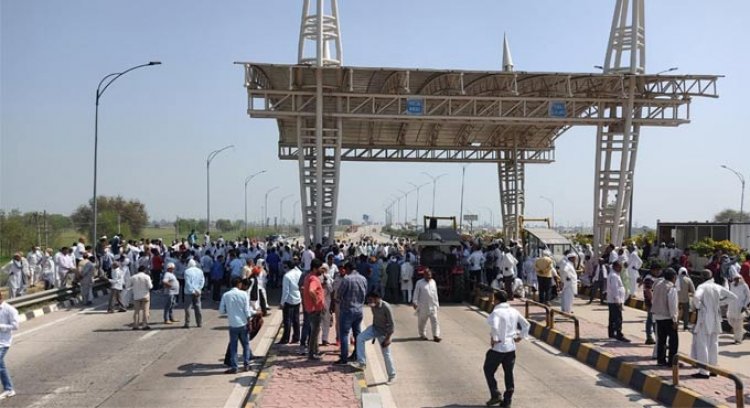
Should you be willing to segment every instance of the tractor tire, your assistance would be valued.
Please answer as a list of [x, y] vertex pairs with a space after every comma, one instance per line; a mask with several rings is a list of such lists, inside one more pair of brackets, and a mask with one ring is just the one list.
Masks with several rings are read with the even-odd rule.
[[466, 274], [462, 274], [458, 275], [452, 275], [453, 283], [453, 292], [451, 298], [453, 302], [459, 303], [463, 302], [466, 298]]

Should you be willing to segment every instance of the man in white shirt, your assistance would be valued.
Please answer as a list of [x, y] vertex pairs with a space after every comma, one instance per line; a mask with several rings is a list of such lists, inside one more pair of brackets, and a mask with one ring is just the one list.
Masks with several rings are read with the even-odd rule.
[[607, 278], [607, 290], [606, 297], [609, 310], [609, 316], [608, 333], [610, 338], [615, 338], [623, 342], [631, 342], [622, 335], [622, 314], [623, 304], [625, 300], [625, 290], [620, 275], [623, 269], [622, 265], [619, 261], [615, 261], [612, 265]]
[[119, 262], [114, 262], [111, 277], [109, 280], [110, 284], [110, 293], [108, 307], [108, 313], [113, 313], [114, 311], [115, 301], [118, 307], [118, 312], [125, 312], [126, 309], [121, 299], [121, 294], [124, 287], [124, 272]]
[[[677, 332], [679, 311], [678, 306], [678, 292], [675, 286], [676, 277], [676, 272], [672, 268], [667, 268], [664, 272], [663, 277], [654, 285], [651, 312], [656, 323], [657, 335], [657, 364], [666, 367], [672, 367], [673, 359], [678, 350], [678, 336]], [[667, 341], [669, 341], [667, 354]]]
[[0, 380], [2, 383], [3, 391], [0, 395], [0, 400], [12, 397], [16, 395], [8, 370], [5, 364], [5, 357], [12, 343], [12, 331], [19, 329], [19, 315], [17, 310], [11, 305], [4, 301], [3, 293], [0, 291]]
[[174, 319], [174, 306], [177, 302], [177, 298], [180, 291], [180, 284], [174, 272], [176, 267], [174, 263], [168, 263], [166, 266], [166, 271], [162, 278], [162, 286], [166, 297], [163, 315], [164, 320], [164, 324], [172, 324], [178, 321]]
[[638, 248], [634, 246], [631, 246], [628, 248], [629, 252], [627, 264], [628, 268], [629, 288], [628, 292], [630, 296], [634, 296], [639, 278], [640, 278], [640, 269], [643, 263], [638, 253]]
[[[514, 381], [513, 370], [515, 362], [516, 343], [528, 337], [530, 325], [526, 319], [515, 309], [508, 304], [508, 295], [503, 291], [495, 291], [494, 298], [495, 307], [486, 320], [491, 329], [490, 343], [491, 347], [486, 354], [483, 369], [485, 377], [490, 393], [491, 399], [485, 404], [489, 406], [498, 404], [502, 407], [510, 407], [514, 388]], [[501, 397], [494, 375], [500, 365], [503, 367], [504, 375], [505, 391]], [[520, 324], [520, 331], [517, 329]]]
[[402, 294], [402, 301], [407, 304], [411, 303], [412, 299], [413, 283], [414, 269], [411, 263], [407, 261], [402, 263], [400, 273], [400, 287]]
[[730, 304], [728, 309], [727, 316], [729, 322], [733, 329], [734, 337], [734, 343], [739, 345], [742, 341], [744, 336], [744, 330], [743, 326], [744, 320], [744, 313], [750, 301], [750, 289], [739, 273], [733, 273], [732, 278], [732, 283], [730, 283], [730, 291], [736, 295], [737, 299]]
[[313, 251], [311, 246], [307, 246], [309, 247], [302, 253], [301, 258], [303, 266], [302, 272], [308, 272], [310, 269], [310, 265], [312, 261], [315, 257], [315, 252]]
[[416, 283], [412, 302], [413, 306], [417, 311], [418, 319], [418, 332], [422, 340], [427, 340], [426, 331], [427, 320], [429, 319], [431, 324], [434, 342], [439, 342], [442, 340], [440, 336], [440, 328], [437, 314], [439, 307], [438, 290], [435, 282], [432, 278], [432, 271], [428, 268], [424, 270], [424, 277]]
[[502, 274], [505, 291], [509, 297], [509, 301], [513, 299], [513, 284], [514, 280], [517, 275], [517, 259], [513, 255], [510, 250], [506, 248], [502, 253], [500, 258], [497, 263], [499, 269], [499, 273]]
[[561, 297], [561, 310], [564, 312], [572, 313], [573, 300], [578, 291], [578, 276], [574, 264], [577, 258], [575, 252], [571, 251], [566, 257], [566, 259], [560, 271], [560, 277], [563, 287]]
[[[130, 278], [129, 286], [132, 291], [134, 305], [133, 330], [138, 330], [143, 325], [142, 330], [150, 330], [149, 322], [150, 298], [150, 291], [153, 287], [152, 281], [150, 276], [146, 274], [146, 266], [140, 266], [137, 273]], [[139, 323], [139, 315], [143, 315], [142, 316]]]
[[471, 279], [477, 282], [481, 282], [482, 284], [486, 284], [486, 282], [483, 274], [481, 273], [482, 267], [485, 261], [485, 257], [478, 245], [475, 245], [472, 252], [467, 259], [470, 276]]
[[[721, 311], [721, 306], [730, 304], [736, 300], [736, 295], [724, 287], [724, 279], [720, 274], [716, 274], [713, 281], [707, 281], [699, 285], [692, 300], [693, 305], [698, 312], [697, 322], [694, 329], [691, 350], [691, 357], [705, 364], [716, 365], [718, 360], [718, 336], [722, 331], [721, 324], [722, 320]], [[710, 375], [707, 370], [699, 369], [699, 372], [692, 375], [693, 378], [708, 379]]]

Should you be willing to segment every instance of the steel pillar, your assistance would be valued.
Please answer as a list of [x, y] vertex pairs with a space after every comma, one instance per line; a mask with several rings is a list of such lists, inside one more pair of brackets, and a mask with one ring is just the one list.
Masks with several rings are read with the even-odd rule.
[[[634, 174], [641, 126], [633, 121], [641, 118], [641, 108], [634, 103], [636, 92], [636, 76], [645, 74], [645, 33], [644, 0], [617, 0], [615, 8], [604, 66], [604, 73], [621, 73], [626, 76], [623, 80], [623, 96], [628, 99], [622, 104], [621, 122], [597, 126], [594, 208], [594, 251], [601, 251], [607, 242], [621, 247], [629, 223]], [[602, 104], [598, 113], [600, 118], [616, 117], [618, 106]]]
[[[498, 172], [503, 230], [506, 239], [518, 239], [520, 234], [519, 217], [523, 215], [525, 203], [525, 167], [524, 163], [518, 160], [503, 162], [498, 163]], [[518, 157], [518, 150], [513, 150], [514, 157]]]
[[[297, 117], [297, 157], [299, 164], [302, 219], [302, 230], [306, 244], [321, 243], [324, 236], [333, 237], [336, 220], [341, 151], [341, 135], [342, 123], [341, 119], [328, 118], [324, 115], [326, 102], [340, 104], [339, 98], [324, 98], [323, 67], [330, 66], [340, 66], [343, 60], [338, 15], [337, 0], [312, 0], [316, 7], [311, 11], [310, 0], [304, 0], [300, 30], [298, 57], [299, 64], [316, 65], [315, 98], [315, 116], [311, 118]], [[331, 55], [331, 44], [335, 53]]]

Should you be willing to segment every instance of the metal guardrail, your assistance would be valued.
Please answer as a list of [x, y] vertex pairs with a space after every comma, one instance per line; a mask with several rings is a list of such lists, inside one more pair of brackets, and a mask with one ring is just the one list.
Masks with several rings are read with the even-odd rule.
[[[76, 296], [80, 293], [80, 286], [72, 286], [63, 288], [53, 289], [38, 292], [31, 294], [21, 296], [7, 300], [8, 303], [18, 309], [23, 309], [30, 308], [37, 305], [56, 301], [60, 302]], [[93, 290], [97, 290], [108, 286], [108, 282], [101, 280], [95, 282], [93, 286]]]
[[744, 387], [741, 379], [735, 374], [716, 366], [703, 363], [688, 357], [681, 353], [677, 353], [672, 363], [672, 370], [673, 386], [679, 386], [679, 361], [701, 368], [717, 375], [725, 377], [731, 380], [735, 383], [736, 399], [736, 404], [737, 408], [744, 408]]
[[580, 340], [580, 326], [579, 319], [573, 314], [552, 308], [549, 308], [549, 323], [548, 328], [553, 329], [555, 324], [555, 320], [554, 316], [556, 314], [572, 319], [574, 324], [574, 329], [575, 335], [574, 340]]
[[545, 327], [550, 327], [551, 318], [550, 320], [551, 313], [550, 312], [551, 308], [547, 305], [543, 303], [538, 302], [531, 299], [525, 299], [525, 318], [529, 319], [530, 313], [530, 305], [534, 305], [543, 308], [545, 311]]

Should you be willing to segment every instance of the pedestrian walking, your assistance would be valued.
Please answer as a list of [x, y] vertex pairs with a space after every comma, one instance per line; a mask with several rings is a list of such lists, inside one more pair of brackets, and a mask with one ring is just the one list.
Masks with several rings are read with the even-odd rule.
[[150, 306], [150, 291], [153, 287], [151, 278], [146, 272], [147, 268], [144, 266], [140, 266], [137, 273], [130, 278], [129, 288], [132, 292], [134, 305], [133, 326], [132, 330], [137, 330], [142, 327], [143, 330], [150, 330], [149, 322]]
[[5, 358], [12, 343], [12, 332], [18, 330], [20, 321], [18, 311], [11, 305], [5, 302], [4, 296], [0, 290], [0, 380], [2, 383], [3, 391], [0, 395], [0, 400], [12, 397], [16, 395], [10, 375], [5, 363]]
[[[563, 312], [572, 313], [572, 307], [574, 298], [578, 291], [578, 276], [574, 265], [577, 258], [576, 254], [571, 251], [566, 257], [563, 267], [560, 271], [560, 276], [563, 286], [561, 298], [561, 309]], [[506, 286], [506, 294], [507, 292], [507, 284]], [[512, 295], [510, 299], [512, 300]]]
[[357, 336], [357, 361], [352, 365], [357, 369], [361, 371], [365, 369], [366, 363], [365, 344], [370, 340], [376, 339], [382, 353], [385, 364], [388, 377], [388, 385], [392, 384], [396, 378], [396, 370], [392, 359], [390, 346], [395, 329], [395, 324], [390, 304], [383, 300], [378, 292], [372, 292], [367, 295], [367, 303], [371, 309], [373, 317], [373, 323]]
[[185, 314], [184, 328], [190, 328], [190, 308], [192, 307], [194, 312], [197, 327], [202, 327], [201, 298], [201, 292], [205, 282], [203, 272], [200, 268], [198, 268], [195, 260], [191, 259], [188, 263], [188, 267], [184, 273], [184, 288], [183, 293], [185, 296], [184, 306]]
[[178, 321], [174, 319], [173, 311], [174, 307], [177, 302], [177, 298], [180, 291], [180, 286], [179, 282], [174, 274], [175, 267], [175, 263], [167, 263], [166, 271], [162, 279], [162, 285], [164, 289], [165, 299], [164, 311], [163, 314], [164, 324], [172, 324]]
[[423, 278], [416, 283], [412, 304], [417, 311], [418, 319], [418, 331], [419, 335], [422, 340], [427, 340], [427, 333], [426, 328], [428, 318], [431, 325], [434, 341], [439, 342], [442, 340], [440, 336], [440, 329], [438, 317], [439, 302], [437, 286], [432, 276], [432, 271], [427, 267], [423, 273]]
[[27, 275], [26, 271], [28, 268], [28, 264], [25, 260], [20, 252], [16, 252], [11, 261], [8, 272], [9, 276], [8, 284], [9, 294], [9, 298], [12, 299], [25, 294], [27, 281], [26, 276]]
[[287, 261], [285, 265], [288, 269], [282, 280], [282, 291], [280, 303], [283, 312], [283, 326], [282, 337], [278, 344], [289, 344], [291, 336], [291, 343], [297, 343], [300, 339], [300, 332], [299, 311], [301, 300], [301, 296], [298, 283], [302, 273], [292, 261]]
[[678, 277], [676, 286], [678, 287], [678, 301], [682, 319], [683, 321], [683, 328], [687, 331], [689, 327], [690, 317], [690, 301], [691, 297], [695, 292], [695, 287], [692, 279], [688, 276], [688, 272], [685, 267], [681, 267], [678, 272]]
[[[487, 322], [490, 327], [490, 347], [485, 356], [483, 370], [490, 394], [490, 400], [486, 401], [486, 406], [497, 405], [504, 407], [510, 407], [515, 387], [513, 371], [516, 357], [516, 344], [527, 337], [530, 325], [526, 319], [515, 309], [508, 304], [508, 295], [503, 291], [495, 291], [493, 297], [494, 307], [492, 313], [487, 317]], [[501, 365], [503, 369], [505, 390], [501, 395], [494, 375]]]
[[744, 281], [739, 273], [734, 273], [732, 277], [732, 282], [730, 285], [730, 290], [737, 297], [729, 306], [727, 314], [729, 323], [732, 327], [734, 335], [734, 343], [739, 345], [742, 341], [744, 336], [744, 327], [743, 327], [745, 312], [750, 302], [750, 289]]
[[[694, 330], [691, 349], [691, 357], [705, 364], [716, 365], [718, 360], [718, 336], [722, 331], [721, 324], [722, 320], [720, 307], [736, 300], [735, 294], [724, 288], [724, 279], [722, 275], [717, 273], [712, 281], [707, 281], [698, 286], [692, 301], [693, 305], [698, 311], [698, 318]], [[708, 371], [701, 368], [698, 372], [691, 376], [695, 378], [708, 379], [710, 375]]]
[[414, 284], [413, 280], [414, 274], [414, 268], [411, 263], [407, 259], [401, 264], [400, 277], [400, 285], [402, 296], [402, 303], [411, 304], [412, 300], [412, 295]]
[[352, 333], [355, 340], [361, 333], [361, 323], [363, 319], [363, 307], [366, 300], [367, 288], [367, 279], [359, 273], [353, 264], [349, 263], [344, 267], [347, 273], [337, 291], [336, 296], [341, 313], [340, 320], [339, 336], [340, 346], [340, 358], [334, 363], [337, 365], [346, 365], [351, 357], [353, 361], [356, 357], [356, 347], [351, 356], [348, 355], [349, 347], [349, 334]]
[[126, 308], [122, 300], [122, 291], [124, 287], [124, 272], [119, 262], [114, 262], [113, 267], [109, 281], [110, 285], [110, 293], [108, 305], [108, 313], [113, 313], [116, 305], [118, 308], [118, 312], [125, 312]]
[[630, 343], [629, 339], [625, 338], [622, 332], [622, 318], [623, 304], [625, 300], [625, 288], [620, 277], [620, 275], [623, 269], [622, 265], [618, 260], [612, 263], [612, 268], [609, 272], [607, 280], [607, 301], [609, 313], [609, 317], [608, 332], [609, 338], [614, 338], [623, 342]]
[[94, 277], [96, 270], [96, 258], [92, 255], [85, 259], [79, 264], [79, 279], [80, 291], [84, 305], [89, 306], [93, 304], [93, 287]]
[[229, 342], [228, 346], [229, 360], [229, 368], [223, 373], [228, 374], [234, 374], [238, 372], [237, 351], [238, 340], [242, 346], [243, 352], [243, 366], [245, 371], [249, 371], [250, 360], [254, 358], [250, 347], [249, 340], [248, 325], [256, 311], [252, 309], [247, 292], [241, 289], [243, 280], [239, 277], [233, 277], [231, 283], [233, 288], [222, 295], [219, 307], [219, 314], [227, 316], [229, 327]]
[[221, 287], [225, 272], [224, 263], [224, 259], [223, 255], [218, 255], [216, 261], [212, 263], [210, 275], [211, 289], [212, 300], [215, 302], [219, 302], [221, 297]]
[[320, 259], [316, 258], [310, 262], [310, 270], [304, 281], [303, 288], [303, 307], [308, 316], [310, 331], [308, 342], [307, 356], [309, 360], [320, 360], [321, 356], [319, 352], [319, 340], [321, 325], [322, 313], [324, 309], [324, 290], [320, 278], [322, 271], [322, 263]]
[[[661, 366], [671, 367], [679, 346], [679, 340], [677, 332], [679, 311], [678, 306], [678, 292], [675, 286], [676, 278], [676, 274], [673, 269], [669, 268], [664, 271], [663, 279], [661, 279], [654, 285], [653, 292], [653, 300], [651, 311], [656, 324], [657, 338], [657, 364]], [[666, 351], [668, 343], [668, 353]]]

